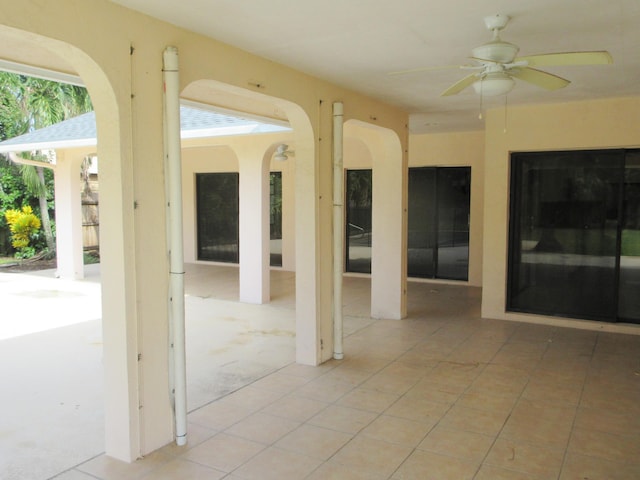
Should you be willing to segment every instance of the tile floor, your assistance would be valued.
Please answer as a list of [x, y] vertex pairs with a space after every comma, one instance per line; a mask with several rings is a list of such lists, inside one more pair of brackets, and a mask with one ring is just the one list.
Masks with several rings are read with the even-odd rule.
[[239, 480], [415, 479], [536, 480], [549, 479], [572, 480], [640, 480], [640, 336], [625, 335], [480, 319], [479, 314], [479, 288], [409, 283], [409, 318], [401, 321], [373, 320], [367, 317], [368, 287], [367, 279], [345, 279], [351, 293], [346, 300], [345, 359], [313, 367], [291, 364], [190, 413], [189, 445], [182, 447], [170, 445], [130, 465], [100, 455], [54, 478], [59, 480], [216, 479]]

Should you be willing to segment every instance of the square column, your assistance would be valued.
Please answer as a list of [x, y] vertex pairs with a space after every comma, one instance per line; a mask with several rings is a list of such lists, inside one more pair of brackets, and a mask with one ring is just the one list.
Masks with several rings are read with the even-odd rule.
[[84, 155], [77, 152], [57, 152], [56, 167], [54, 171], [55, 201], [56, 235], [57, 276], [64, 279], [78, 280], [84, 278], [82, 218], [81, 199], [81, 189], [82, 185], [80, 173], [80, 168]]

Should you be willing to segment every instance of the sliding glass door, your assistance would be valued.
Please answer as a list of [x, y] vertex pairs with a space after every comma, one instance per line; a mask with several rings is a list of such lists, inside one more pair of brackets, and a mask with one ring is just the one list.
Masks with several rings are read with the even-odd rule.
[[640, 151], [633, 151], [626, 154], [624, 178], [624, 195], [620, 253], [619, 293], [618, 312], [619, 319], [636, 322], [640, 322]]
[[468, 280], [470, 195], [471, 173], [470, 167], [420, 167], [409, 169], [408, 207], [408, 276], [413, 277]]
[[346, 223], [345, 268], [347, 272], [371, 273], [371, 258], [372, 252], [371, 248], [372, 226], [372, 169], [363, 169], [361, 170], [346, 170]]
[[520, 153], [512, 154], [512, 169], [508, 301], [508, 310], [525, 312], [613, 321], [619, 318], [637, 318], [639, 312], [632, 291], [638, 271], [638, 176], [637, 153], [620, 150], [599, 151]]

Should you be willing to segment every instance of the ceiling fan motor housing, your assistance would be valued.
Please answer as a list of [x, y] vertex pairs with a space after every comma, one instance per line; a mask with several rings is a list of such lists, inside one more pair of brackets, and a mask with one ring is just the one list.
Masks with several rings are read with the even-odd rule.
[[487, 60], [494, 62], [505, 64], [512, 63], [516, 57], [519, 51], [519, 47], [511, 43], [503, 41], [498, 38], [473, 49], [472, 51], [473, 57], [479, 60]]

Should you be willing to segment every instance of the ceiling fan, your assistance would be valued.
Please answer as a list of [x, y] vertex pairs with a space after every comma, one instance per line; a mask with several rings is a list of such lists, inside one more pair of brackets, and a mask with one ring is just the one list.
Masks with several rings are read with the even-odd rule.
[[[518, 57], [519, 47], [500, 38], [500, 33], [506, 26], [511, 17], [501, 14], [495, 14], [484, 18], [486, 28], [493, 32], [493, 40], [473, 49], [471, 59], [475, 61], [477, 65], [464, 65], [459, 68], [475, 71], [453, 84], [444, 91], [440, 96], [449, 96], [457, 94], [468, 87], [473, 85], [474, 90], [483, 96], [505, 95], [515, 87], [514, 77], [547, 90], [555, 90], [565, 87], [571, 81], [555, 75], [532, 67], [559, 66], [594, 65], [610, 64], [614, 61], [607, 51], [566, 52], [542, 54]], [[394, 72], [398, 74], [430, 70], [430, 67]]]

